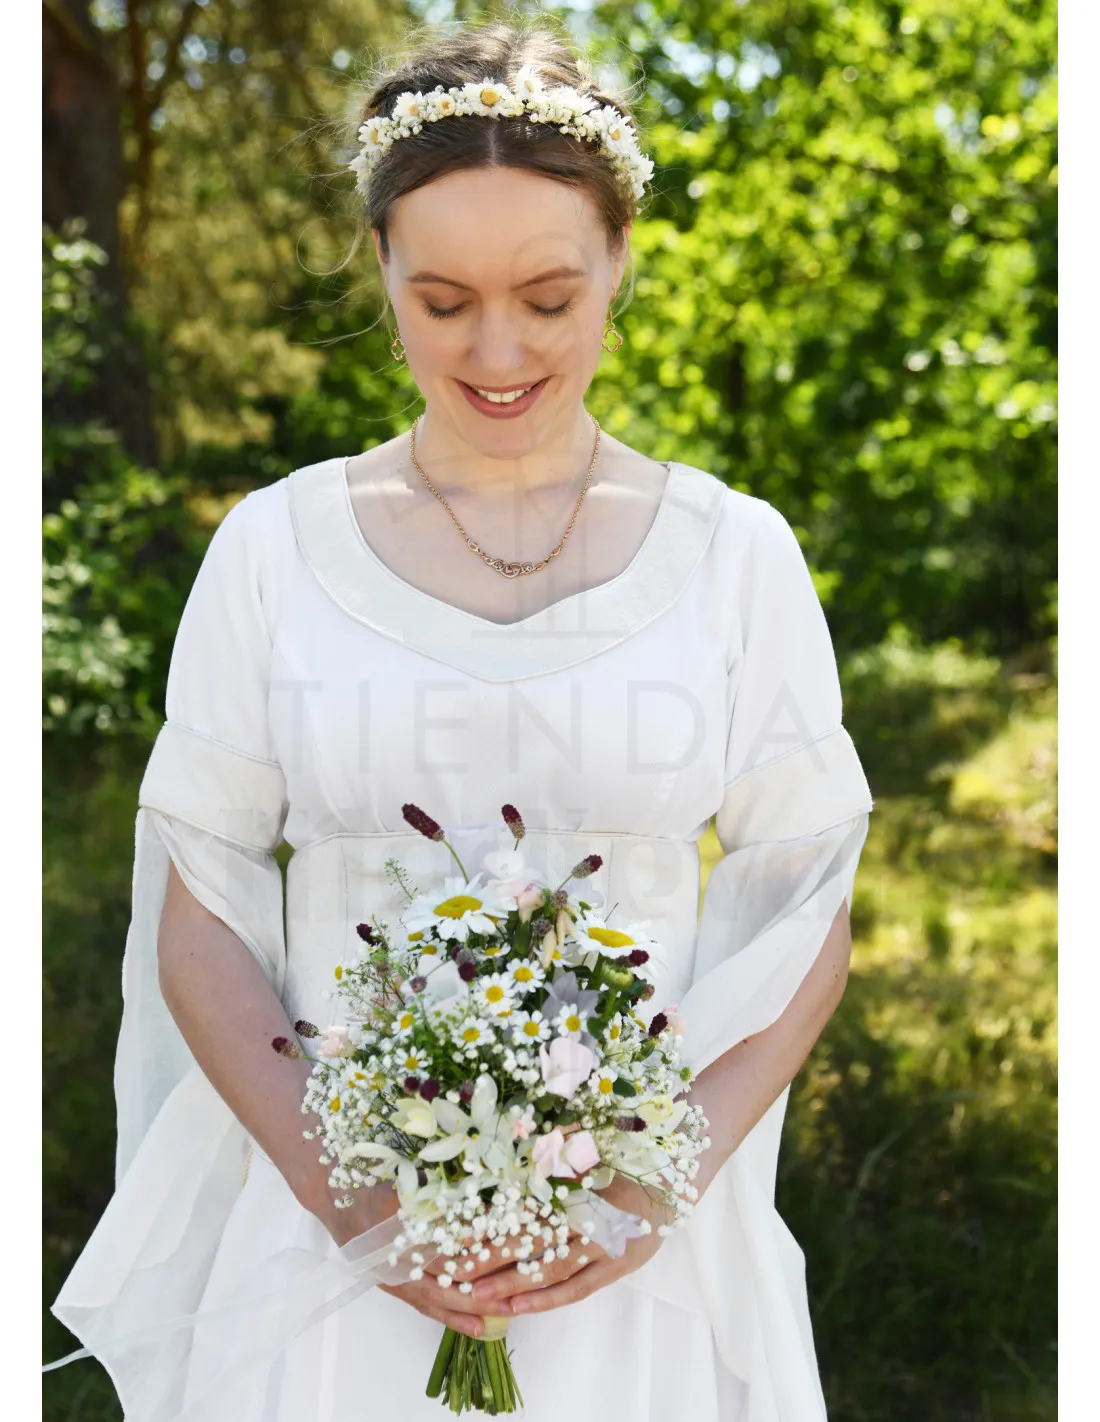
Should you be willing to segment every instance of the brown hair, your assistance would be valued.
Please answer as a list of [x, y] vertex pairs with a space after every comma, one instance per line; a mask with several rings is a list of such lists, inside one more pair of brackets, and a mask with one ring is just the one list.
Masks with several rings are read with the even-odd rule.
[[[360, 206], [358, 228], [348, 261], [371, 229], [377, 229], [383, 258], [389, 259], [387, 215], [396, 199], [452, 171], [507, 166], [543, 175], [585, 191], [593, 200], [607, 233], [609, 251], [615, 251], [640, 208], [629, 182], [620, 177], [599, 145], [525, 118], [485, 118], [468, 114], [425, 125], [419, 133], [402, 139], [379, 158], [371, 172], [367, 197], [355, 193]], [[379, 64], [368, 82], [359, 86], [348, 113], [348, 138], [358, 151], [358, 129], [367, 118], [380, 114], [390, 117], [397, 97], [406, 90], [428, 92], [440, 84], [445, 89], [490, 78], [509, 85], [523, 65], [533, 65], [546, 85], [565, 84], [619, 110], [638, 128], [625, 98], [599, 84], [567, 32], [557, 33], [550, 17], [529, 18], [521, 14], [504, 20], [459, 21], [451, 26], [420, 26], [402, 61]]]

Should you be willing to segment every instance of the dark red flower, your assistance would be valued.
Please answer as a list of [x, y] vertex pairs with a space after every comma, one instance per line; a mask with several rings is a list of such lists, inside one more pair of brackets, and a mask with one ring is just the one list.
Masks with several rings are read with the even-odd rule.
[[373, 945], [379, 942], [379, 936], [373, 926], [367, 922], [356, 925], [356, 931], [359, 937], [369, 945]]
[[525, 834], [525, 827], [518, 810], [511, 804], [502, 805], [501, 812], [506, 824], [512, 832], [517, 841], [523, 838]]
[[574, 867], [570, 877], [577, 878], [585, 878], [596, 872], [602, 865], [602, 858], [597, 854], [591, 854]]
[[313, 1024], [308, 1021], [303, 1019], [295, 1022], [295, 1030], [298, 1035], [307, 1039], [312, 1038], [319, 1037], [321, 1034], [318, 1028]]
[[459, 962], [458, 973], [462, 981], [469, 983], [474, 980], [477, 975], [477, 971], [475, 963], [467, 960]]
[[405, 820], [415, 829], [428, 838], [438, 842], [444, 839], [444, 832], [438, 823], [414, 804], [407, 803], [402, 806], [402, 814]]
[[463, 1103], [469, 1102], [472, 1098], [475, 1088], [474, 1082], [470, 1080], [466, 1080], [462, 1084], [459, 1091], [460, 1099]]
[[422, 1084], [420, 1088], [420, 1094], [423, 1099], [429, 1102], [439, 1095], [441, 1089], [440, 1084], [436, 1079], [428, 1078]]
[[626, 961], [632, 966], [641, 966], [649, 960], [649, 954], [645, 950], [639, 949], [635, 949], [627, 956]]
[[418, 975], [411, 978], [409, 984], [410, 988], [413, 992], [418, 994], [424, 991], [426, 987], [426, 977]]
[[668, 1018], [663, 1012], [659, 1012], [654, 1015], [649, 1025], [648, 1032], [651, 1037], [655, 1037], [665, 1030], [668, 1025]]
[[404, 1089], [410, 1095], [416, 1094], [420, 1086], [419, 1078], [414, 1075], [409, 1075], [404, 1082]]
[[293, 1043], [285, 1037], [280, 1036], [273, 1039], [271, 1044], [274, 1050], [280, 1055], [290, 1059], [299, 1058], [304, 1055], [297, 1043]]

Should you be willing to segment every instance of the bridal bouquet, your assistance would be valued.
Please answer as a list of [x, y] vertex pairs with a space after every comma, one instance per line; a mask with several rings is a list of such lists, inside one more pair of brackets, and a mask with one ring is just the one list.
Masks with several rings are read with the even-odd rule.
[[[650, 1223], [613, 1205], [598, 1194], [619, 1174], [641, 1183], [673, 1220], [661, 1233], [685, 1223], [698, 1192], [693, 1184], [708, 1125], [700, 1109], [680, 1098], [694, 1078], [676, 1050], [683, 1024], [673, 1008], [643, 1021], [636, 1009], [653, 995], [652, 975], [664, 952], [639, 923], [616, 929], [565, 885], [595, 873], [602, 860], [589, 855], [556, 887], [525, 865], [518, 848], [525, 832], [519, 812], [508, 804], [501, 810], [514, 844], [489, 854], [471, 879], [438, 824], [414, 805], [405, 805], [406, 822], [449, 850], [459, 872], [420, 893], [395, 859], [386, 870], [407, 897], [397, 932], [380, 923], [358, 925], [360, 956], [334, 969], [347, 1026], [295, 1025], [299, 1037], [320, 1039], [302, 1110], [319, 1115], [324, 1162], [345, 1207], [358, 1187], [394, 1182], [401, 1226], [389, 1263], [408, 1260], [412, 1280], [443, 1256], [439, 1288], [473, 1291], [465, 1275], [497, 1254], [538, 1283], [544, 1263], [595, 1244], [616, 1258], [630, 1239], [650, 1232]], [[505, 1342], [508, 1319], [487, 1318], [481, 1339], [445, 1330], [426, 1391], [457, 1413], [473, 1407], [495, 1416], [522, 1405]], [[284, 1055], [305, 1055], [297, 1044], [278, 1037], [272, 1045]]]

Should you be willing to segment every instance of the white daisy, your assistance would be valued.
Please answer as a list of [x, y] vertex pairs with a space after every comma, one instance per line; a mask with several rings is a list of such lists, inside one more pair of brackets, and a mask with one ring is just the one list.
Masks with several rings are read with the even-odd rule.
[[430, 1059], [425, 1052], [417, 1048], [410, 1048], [404, 1056], [399, 1058], [400, 1068], [405, 1072], [411, 1074], [420, 1074], [428, 1070], [430, 1066]]
[[559, 1012], [554, 1019], [553, 1024], [559, 1036], [566, 1037], [578, 1041], [587, 1029], [587, 1017], [581, 1015], [575, 1005], [567, 1004]]
[[455, 114], [456, 100], [451, 94], [441, 91], [441, 86], [437, 86], [437, 91], [433, 91], [432, 95], [428, 96], [431, 100], [428, 117], [433, 120]]
[[522, 996], [536, 988], [545, 980], [545, 973], [537, 962], [530, 960], [521, 960], [509, 965], [507, 972], [514, 986], [514, 991], [517, 996]]
[[465, 83], [462, 87], [462, 96], [468, 106], [469, 111], [484, 116], [499, 116], [503, 112], [510, 94], [506, 87], [489, 79]]
[[515, 1011], [508, 1023], [512, 1030], [512, 1040], [518, 1044], [536, 1044], [549, 1038], [550, 1034], [550, 1025], [544, 1018], [542, 1012], [536, 1009], [532, 1011]]
[[361, 127], [358, 136], [365, 152], [368, 157], [382, 153], [391, 146], [393, 140], [389, 132], [389, 120], [379, 114], [367, 120]]
[[452, 1039], [459, 1048], [477, 1048], [494, 1041], [494, 1034], [488, 1023], [480, 1019], [471, 1016], [463, 1020], [453, 1031]]
[[649, 920], [639, 921], [626, 925], [624, 929], [609, 927], [603, 918], [593, 912], [582, 914], [576, 923], [574, 931], [585, 954], [598, 953], [609, 959], [623, 959], [639, 948], [649, 954], [649, 961], [637, 971], [646, 977], [665, 962], [664, 949], [648, 935]]
[[608, 1069], [600, 1069], [588, 1079], [588, 1084], [591, 1090], [599, 1097], [607, 1099], [615, 1094], [615, 1081], [618, 1075], [615, 1071]]
[[411, 1006], [402, 1010], [395, 1016], [392, 1026], [392, 1035], [399, 1040], [405, 1038], [411, 1033], [417, 1022], [417, 1012]]
[[513, 1005], [512, 994], [512, 983], [509, 974], [495, 973], [478, 981], [478, 998], [490, 1013], [496, 1016], [505, 1016], [510, 1013]]
[[545, 86], [535, 66], [528, 64], [521, 67], [514, 79], [512, 87], [517, 96], [527, 101], [540, 97], [545, 91]]
[[425, 95], [419, 92], [414, 93], [406, 92], [399, 96], [394, 106], [392, 117], [393, 122], [413, 124], [421, 123], [426, 116]]
[[460, 875], [446, 877], [441, 891], [420, 894], [408, 905], [401, 918], [408, 932], [434, 930], [443, 941], [457, 940], [465, 942], [471, 932], [482, 934], [496, 934], [496, 924], [490, 913], [502, 918], [507, 915], [509, 905], [493, 889], [481, 885], [481, 872], [468, 881]]

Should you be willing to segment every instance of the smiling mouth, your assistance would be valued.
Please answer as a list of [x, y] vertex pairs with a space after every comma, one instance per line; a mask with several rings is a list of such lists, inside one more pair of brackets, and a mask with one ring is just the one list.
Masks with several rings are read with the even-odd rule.
[[517, 388], [504, 392], [496, 392], [474, 386], [467, 382], [461, 382], [470, 390], [481, 398], [487, 400], [491, 403], [506, 405], [513, 403], [527, 394], [537, 386], [543, 384], [548, 377], [545, 377], [527, 386]]

